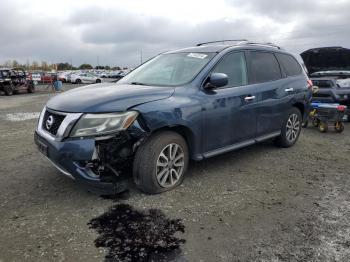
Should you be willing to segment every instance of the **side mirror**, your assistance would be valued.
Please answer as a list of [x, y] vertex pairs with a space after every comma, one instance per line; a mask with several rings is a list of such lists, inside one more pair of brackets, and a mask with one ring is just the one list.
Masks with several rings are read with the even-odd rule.
[[205, 86], [206, 89], [210, 89], [222, 87], [227, 85], [228, 83], [228, 77], [226, 74], [222, 73], [212, 73], [209, 78], [209, 80], [207, 84]]
[[317, 86], [312, 86], [312, 93], [317, 93], [319, 91], [319, 87]]

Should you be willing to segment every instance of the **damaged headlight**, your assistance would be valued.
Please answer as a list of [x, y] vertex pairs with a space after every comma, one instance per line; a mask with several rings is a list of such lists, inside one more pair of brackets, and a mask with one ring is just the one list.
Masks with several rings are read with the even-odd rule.
[[134, 122], [138, 115], [138, 112], [134, 111], [131, 111], [123, 113], [117, 113], [95, 114], [86, 114], [82, 116], [74, 127], [70, 134], [71, 137], [78, 137], [98, 135], [103, 135], [126, 129]]

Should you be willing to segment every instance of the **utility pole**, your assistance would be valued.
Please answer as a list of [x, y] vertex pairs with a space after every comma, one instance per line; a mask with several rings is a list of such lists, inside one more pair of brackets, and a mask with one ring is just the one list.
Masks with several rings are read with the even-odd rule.
[[143, 57], [142, 48], [140, 51], [140, 61], [142, 65], [143, 62]]
[[97, 65], [99, 68], [99, 56], [97, 56]]

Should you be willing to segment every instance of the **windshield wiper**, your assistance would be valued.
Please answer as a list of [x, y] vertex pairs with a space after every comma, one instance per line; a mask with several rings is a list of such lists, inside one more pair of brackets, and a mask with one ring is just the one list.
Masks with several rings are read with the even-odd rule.
[[129, 84], [134, 85], [140, 85], [147, 86], [149, 85], [144, 83], [138, 82], [132, 82]]

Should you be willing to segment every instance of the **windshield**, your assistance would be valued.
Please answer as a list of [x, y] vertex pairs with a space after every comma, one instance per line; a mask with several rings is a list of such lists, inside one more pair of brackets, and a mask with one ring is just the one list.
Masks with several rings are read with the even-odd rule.
[[120, 84], [137, 84], [144, 85], [167, 86], [175, 86], [182, 85], [191, 81], [203, 68], [215, 55], [215, 53], [175, 53], [171, 54], [166, 54], [160, 55], [152, 59], [131, 72], [119, 81]]
[[350, 88], [350, 78], [346, 79], [339, 79], [336, 81], [339, 87], [342, 88]]

